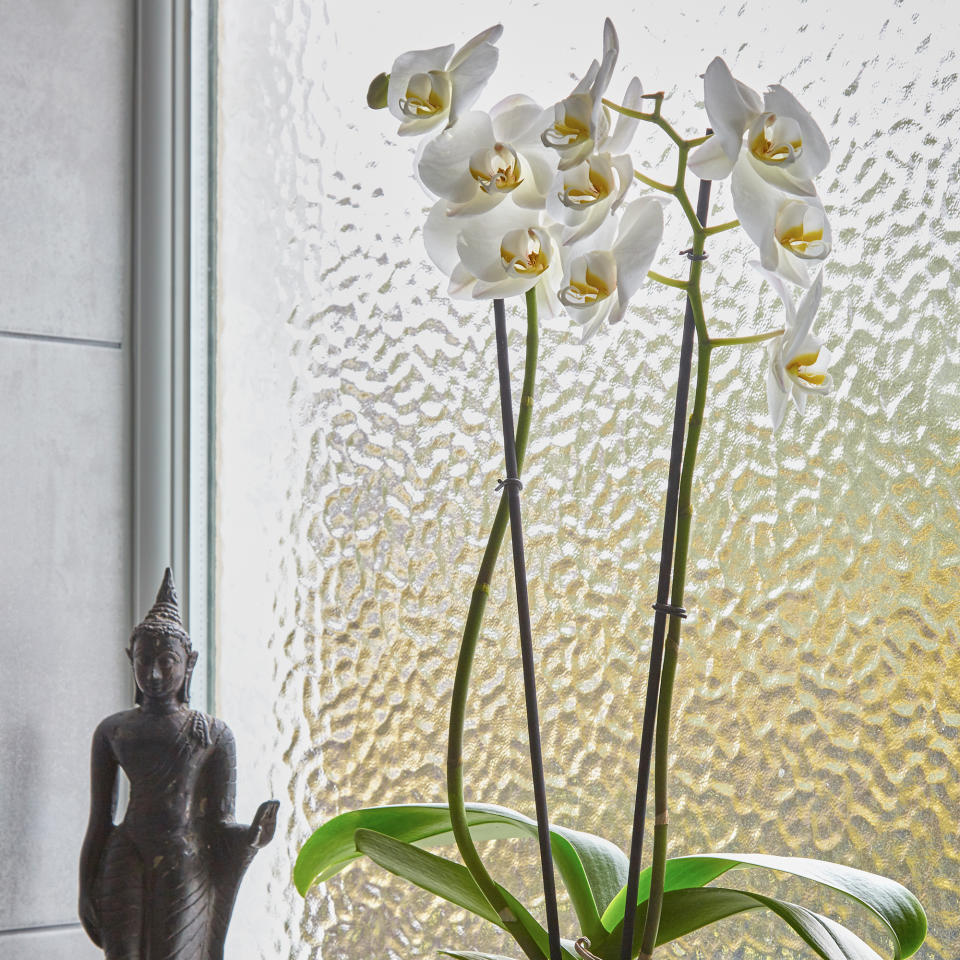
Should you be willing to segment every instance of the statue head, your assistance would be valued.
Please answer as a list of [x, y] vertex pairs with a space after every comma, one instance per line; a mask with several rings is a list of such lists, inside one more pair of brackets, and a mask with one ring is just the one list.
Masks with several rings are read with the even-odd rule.
[[198, 655], [193, 649], [180, 617], [177, 595], [171, 570], [167, 568], [153, 606], [141, 623], [136, 626], [131, 635], [127, 653], [133, 665], [137, 685], [136, 704], [142, 704], [145, 690], [150, 695], [164, 697], [173, 692], [181, 703], [188, 703], [190, 682]]

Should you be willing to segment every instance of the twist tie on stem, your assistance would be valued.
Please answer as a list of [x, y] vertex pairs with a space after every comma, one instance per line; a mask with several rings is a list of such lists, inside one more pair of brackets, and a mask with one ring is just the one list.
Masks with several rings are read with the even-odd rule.
[[519, 492], [523, 488], [523, 482], [518, 478], [507, 477], [507, 478], [499, 478], [494, 491], [499, 491], [514, 484]]
[[679, 251], [679, 255], [684, 255], [691, 261], [704, 261], [708, 259], [708, 253], [704, 252], [700, 254], [696, 254], [692, 247], [684, 250]]
[[651, 605], [655, 611], [662, 612], [671, 616], [674, 616], [680, 619], [687, 619], [687, 611], [684, 607], [667, 603], [661, 603], [657, 602]]
[[585, 937], [580, 937], [575, 941], [574, 946], [576, 953], [584, 960], [601, 960], [597, 956], [590, 952], [589, 948], [591, 944], [590, 940]]

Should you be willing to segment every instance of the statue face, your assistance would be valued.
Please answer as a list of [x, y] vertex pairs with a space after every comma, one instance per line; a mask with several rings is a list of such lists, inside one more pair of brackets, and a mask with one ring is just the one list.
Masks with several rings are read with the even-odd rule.
[[176, 696], [183, 686], [190, 664], [187, 653], [182, 644], [177, 640], [159, 636], [155, 637], [147, 635], [136, 638], [132, 654], [133, 667], [137, 686], [145, 696], [155, 699], [164, 699]]

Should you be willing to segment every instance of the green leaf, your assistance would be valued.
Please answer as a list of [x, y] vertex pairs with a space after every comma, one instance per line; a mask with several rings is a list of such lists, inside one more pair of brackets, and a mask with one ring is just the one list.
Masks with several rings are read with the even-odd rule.
[[380, 833], [360, 828], [356, 833], [356, 844], [358, 849], [381, 867], [452, 903], [465, 909], [502, 928], [502, 921], [465, 867]]
[[[446, 900], [475, 914], [505, 930], [502, 920], [486, 899], [469, 872], [464, 866], [375, 831], [358, 829], [356, 833], [356, 846], [361, 852], [383, 868]], [[546, 956], [549, 952], [547, 932], [515, 897], [498, 884], [498, 888], [517, 920], [536, 942]]]
[[[890, 879], [854, 868], [813, 859], [752, 854], [708, 854], [667, 860], [664, 891], [676, 891], [684, 888], [701, 887], [732, 869], [740, 867], [756, 867], [784, 872], [813, 881], [837, 891], [853, 899], [879, 918], [894, 940], [894, 960], [910, 956], [919, 948], [926, 935], [926, 917], [918, 900], [907, 888]], [[606, 931], [619, 930], [622, 926], [625, 891], [621, 891], [607, 909], [601, 919]], [[649, 895], [650, 873], [648, 868], [641, 875], [638, 902], [642, 907]]]
[[[746, 891], [719, 887], [704, 887], [676, 890], [665, 894], [656, 945], [667, 943], [730, 916], [765, 907], [781, 918], [824, 960], [881, 960], [878, 954], [855, 934], [835, 921], [795, 904]], [[620, 938], [615, 933], [592, 947], [601, 957], [619, 958]], [[638, 910], [635, 950], [639, 948], [646, 911], [646, 902]]]
[[[302, 847], [296, 863], [294, 877], [297, 888], [304, 895], [311, 884], [329, 879], [360, 855], [353, 840], [356, 829], [371, 829], [406, 843], [429, 846], [453, 843], [447, 804], [422, 804], [378, 807], [344, 813], [321, 826]], [[607, 840], [587, 833], [554, 826], [551, 830], [551, 846], [556, 865], [578, 917], [583, 932], [590, 938], [603, 935], [599, 912], [607, 906], [626, 881], [628, 862], [622, 851]], [[505, 807], [481, 804], [466, 804], [467, 820], [473, 840], [528, 836], [536, 838], [537, 822]]]
[[473, 951], [465, 951], [441, 950], [440, 954], [459, 960], [514, 960], [503, 955], [482, 953]]

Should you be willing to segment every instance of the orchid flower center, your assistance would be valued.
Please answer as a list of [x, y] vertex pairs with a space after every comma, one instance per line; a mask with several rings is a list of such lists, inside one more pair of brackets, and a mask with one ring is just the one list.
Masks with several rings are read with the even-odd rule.
[[824, 259], [829, 253], [832, 245], [824, 239], [825, 225], [825, 218], [822, 210], [802, 200], [789, 200], [778, 211], [775, 224], [775, 236], [779, 243], [786, 249], [798, 257], [804, 259]]
[[617, 274], [616, 261], [609, 251], [595, 251], [585, 256], [579, 257], [571, 264], [569, 283], [559, 292], [558, 297], [563, 305], [574, 309], [588, 307], [609, 297], [617, 284]]
[[500, 249], [501, 261], [505, 270], [521, 275], [539, 275], [550, 267], [545, 246], [537, 228], [511, 230], [502, 239]]
[[469, 170], [471, 175], [483, 191], [489, 194], [512, 191], [523, 182], [519, 157], [510, 145], [497, 142], [492, 148], [484, 148], [474, 152], [469, 159]]
[[815, 353], [800, 354], [793, 358], [786, 366], [787, 373], [795, 380], [800, 380], [807, 384], [814, 386], [822, 386], [826, 379], [826, 374], [814, 372], [809, 369], [815, 366], [819, 357], [819, 350]]
[[592, 163], [586, 163], [574, 168], [568, 171], [564, 179], [562, 191], [557, 194], [559, 199], [567, 208], [580, 209], [592, 205], [609, 196], [614, 186], [602, 172], [595, 169]]
[[760, 117], [753, 125], [750, 135], [750, 150], [759, 161], [769, 164], [794, 163], [802, 154], [802, 136], [799, 124], [795, 119], [788, 117], [781, 117], [776, 114], [769, 113]]
[[588, 95], [581, 94], [566, 99], [555, 106], [555, 122], [541, 134], [541, 140], [545, 146], [559, 149], [583, 143], [591, 137], [590, 123], [592, 102]]
[[429, 71], [431, 72], [414, 74], [409, 80], [405, 97], [400, 100], [399, 104], [401, 111], [405, 116], [413, 119], [433, 116], [446, 108], [449, 102], [450, 82], [449, 77], [444, 71]]

